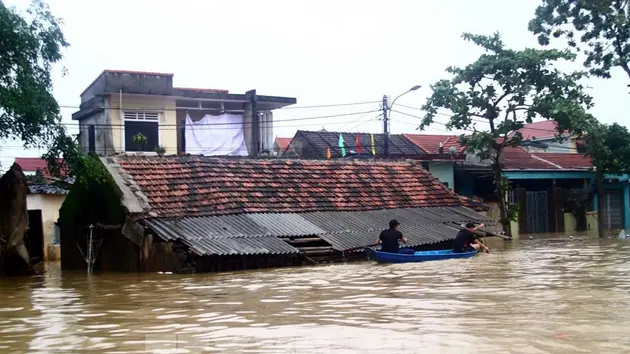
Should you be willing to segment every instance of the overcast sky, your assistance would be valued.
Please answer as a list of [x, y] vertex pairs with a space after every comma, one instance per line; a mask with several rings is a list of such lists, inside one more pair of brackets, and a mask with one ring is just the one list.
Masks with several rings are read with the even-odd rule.
[[[299, 106], [376, 101], [372, 104], [322, 109], [293, 109], [274, 112], [275, 120], [362, 112], [377, 110], [383, 94], [395, 96], [417, 84], [424, 85], [423, 89], [408, 94], [396, 102], [407, 106], [420, 107], [429, 93], [430, 83], [448, 76], [443, 70], [450, 65], [464, 65], [474, 60], [480, 52], [460, 37], [463, 32], [489, 34], [500, 31], [507, 45], [516, 48], [537, 45], [535, 37], [527, 31], [527, 24], [540, 0], [391, 0], [387, 1], [361, 0], [330, 0], [308, 1], [282, 0], [249, 1], [241, 0], [51, 0], [50, 5], [54, 14], [64, 20], [63, 28], [70, 45], [54, 77], [54, 94], [61, 106], [79, 106], [79, 93], [104, 69], [151, 71], [174, 73], [174, 84], [178, 86], [228, 89], [235, 94], [256, 88], [259, 94], [295, 97]], [[626, 76], [617, 69], [610, 80], [589, 79], [596, 105], [594, 112], [603, 122], [629, 122], [624, 116], [630, 109]], [[276, 124], [274, 135], [291, 137], [297, 129], [317, 129], [380, 132], [383, 126], [373, 113], [301, 122], [281, 122]], [[6, 169], [16, 156], [39, 156], [41, 151], [25, 151], [19, 142], [7, 142], [0, 152], [0, 161]], [[419, 120], [394, 112], [391, 125], [393, 133], [414, 132]], [[63, 108], [64, 121], [71, 123], [71, 115], [77, 108]], [[25, 9], [28, 0], [5, 0], [5, 2]], [[400, 107], [393, 109], [420, 116], [421, 111]], [[435, 125], [428, 133], [444, 133], [443, 126]], [[60, 66], [68, 68], [68, 75], [62, 78]]]

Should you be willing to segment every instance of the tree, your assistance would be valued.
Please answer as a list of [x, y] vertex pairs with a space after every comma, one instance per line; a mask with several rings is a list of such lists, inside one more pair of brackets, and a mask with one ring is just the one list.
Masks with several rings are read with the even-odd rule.
[[68, 46], [60, 27], [60, 20], [52, 15], [47, 5], [40, 0], [34, 0], [24, 17], [14, 9], [7, 6], [0, 0], [0, 63], [0, 141], [15, 138], [22, 140], [26, 147], [34, 146], [45, 147], [56, 137], [57, 127], [61, 120], [58, 104], [53, 95], [51, 73], [53, 64], [62, 59], [62, 49]]
[[619, 174], [630, 173], [630, 133], [627, 128], [616, 123], [609, 125], [603, 124], [599, 122], [591, 115], [587, 113], [573, 115], [570, 120], [561, 123], [562, 128], [570, 130], [583, 140], [586, 148], [585, 154], [591, 157], [592, 161], [598, 206], [598, 233], [599, 237], [605, 237], [604, 194], [604, 178], [606, 174], [619, 175]]
[[[518, 50], [506, 49], [498, 33], [491, 36], [464, 34], [463, 38], [481, 47], [485, 52], [477, 60], [463, 68], [449, 67], [446, 71], [454, 76], [450, 79], [440, 80], [431, 86], [433, 93], [427, 100], [423, 107], [426, 113], [420, 126], [420, 130], [431, 124], [440, 109], [448, 109], [452, 113], [446, 129], [473, 130], [470, 136], [462, 136], [462, 142], [467, 148], [467, 152], [475, 154], [482, 159], [491, 159], [495, 185], [495, 192], [500, 211], [500, 221], [506, 233], [510, 235], [510, 221], [515, 220], [516, 206], [506, 201], [509, 186], [502, 176], [502, 154], [505, 148], [518, 146], [524, 137], [517, 131], [536, 117], [557, 120], [567, 124], [574, 111], [580, 112], [591, 105], [591, 98], [583, 93], [583, 88], [577, 81], [586, 74], [578, 72], [564, 74], [552, 65], [561, 60], [573, 60], [575, 56], [568, 51], [530, 49]], [[476, 130], [475, 122], [483, 122], [489, 124], [489, 129], [485, 131]]]
[[564, 37], [569, 46], [585, 54], [586, 58], [584, 64], [593, 75], [604, 78], [610, 78], [610, 69], [617, 66], [622, 68], [630, 79], [630, 0], [543, 0], [541, 5], [536, 9], [535, 16], [529, 23], [529, 30], [538, 36], [538, 40], [541, 45], [549, 45], [551, 37], [557, 38]]

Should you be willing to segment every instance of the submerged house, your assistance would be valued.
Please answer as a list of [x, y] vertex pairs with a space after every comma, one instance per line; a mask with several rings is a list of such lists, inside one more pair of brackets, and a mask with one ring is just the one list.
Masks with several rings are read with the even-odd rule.
[[27, 204], [29, 224], [25, 238], [25, 244], [33, 264], [43, 261], [59, 261], [61, 256], [59, 237], [59, 230], [57, 224], [60, 208], [68, 194], [72, 179], [66, 178], [59, 180], [53, 177], [48, 171], [47, 161], [41, 158], [25, 157], [16, 157], [15, 163], [21, 167], [27, 179], [28, 185]]
[[[313, 160], [220, 158], [197, 156], [181, 156], [153, 157], [120, 155], [100, 158], [111, 177], [111, 187], [85, 197], [77, 193], [62, 215], [62, 268], [67, 269], [85, 269], [83, 254], [75, 245], [85, 245], [87, 235], [92, 232], [95, 243], [101, 246], [95, 269], [134, 271], [214, 271], [308, 264], [361, 257], [363, 248], [374, 245], [380, 232], [388, 227], [388, 221], [394, 217], [401, 222], [401, 231], [410, 239], [410, 246], [421, 248], [438, 248], [449, 247], [461, 224], [470, 221], [492, 224], [493, 220], [466, 207], [461, 199], [414, 161]], [[87, 229], [81, 212], [96, 205], [108, 209], [90, 222], [104, 227]]]
[[[512, 191], [508, 201], [518, 204], [518, 220], [513, 224], [512, 231], [520, 233], [570, 233], [597, 229], [597, 198], [595, 191], [593, 168], [590, 158], [584, 155], [580, 141], [568, 133], [562, 135], [564, 139], [558, 141], [555, 136], [557, 124], [552, 121], [543, 121], [525, 125], [519, 132], [524, 137], [521, 146], [505, 148], [502, 158], [502, 175], [509, 181]], [[489, 161], [481, 161], [475, 156], [468, 153], [465, 162], [458, 164], [455, 170], [456, 193], [465, 196], [479, 198], [490, 204], [496, 203], [492, 174]], [[605, 176], [605, 199], [604, 206], [605, 228], [615, 235], [622, 229], [630, 230], [630, 187], [627, 176]], [[496, 205], [491, 215], [499, 215]]]
[[[579, 153], [531, 152], [524, 146], [505, 148], [502, 161], [503, 167], [502, 175], [509, 181], [512, 191], [508, 200], [519, 205], [518, 219], [513, 226], [513, 231], [523, 234], [536, 233], [570, 233], [597, 229], [597, 200], [593, 181], [592, 164], [590, 158]], [[469, 156], [467, 162], [458, 166], [455, 170], [457, 193], [463, 196], [480, 198], [492, 206], [497, 202], [494, 193], [493, 176], [489, 164], [478, 160], [474, 160], [474, 156]], [[605, 187], [605, 227], [612, 231], [630, 228], [630, 198], [628, 180], [618, 176], [607, 176]], [[491, 215], [498, 215], [498, 210], [494, 209]]]

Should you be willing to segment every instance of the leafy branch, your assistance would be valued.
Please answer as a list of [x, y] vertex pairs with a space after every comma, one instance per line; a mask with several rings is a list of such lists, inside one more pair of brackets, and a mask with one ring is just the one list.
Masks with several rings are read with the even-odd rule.
[[628, 0], [543, 0], [541, 5], [536, 9], [535, 16], [529, 23], [529, 30], [538, 36], [538, 40], [541, 45], [549, 45], [553, 38], [564, 38], [569, 47], [585, 55], [584, 66], [590, 69], [590, 73], [601, 78], [610, 78], [610, 70], [614, 67], [621, 67], [630, 79], [630, 5]]
[[[509, 186], [502, 176], [503, 153], [506, 148], [519, 146], [524, 137], [518, 131], [527, 123], [532, 123], [534, 118], [543, 118], [556, 121], [558, 125], [556, 135], [559, 139], [565, 131], [560, 127], [571, 126], [572, 116], [576, 113], [581, 113], [592, 106], [592, 98], [584, 93], [579, 80], [587, 75], [583, 72], [564, 73], [556, 68], [555, 64], [561, 61], [573, 61], [576, 55], [566, 50], [547, 50], [533, 49], [513, 50], [506, 47], [498, 33], [488, 36], [465, 33], [463, 38], [484, 49], [484, 53], [472, 63], [464, 67], [450, 67], [446, 70], [452, 78], [440, 80], [431, 86], [433, 93], [422, 107], [426, 112], [420, 125], [420, 130], [432, 124], [440, 109], [451, 111], [451, 116], [446, 125], [447, 129], [467, 130], [473, 133], [460, 137], [461, 143], [465, 145], [468, 153], [475, 154], [483, 160], [491, 160], [495, 183], [495, 192], [501, 212], [501, 223], [509, 234], [509, 223], [514, 217], [514, 206], [506, 201], [506, 194]], [[488, 123], [489, 129], [480, 131], [475, 127], [478, 122]]]

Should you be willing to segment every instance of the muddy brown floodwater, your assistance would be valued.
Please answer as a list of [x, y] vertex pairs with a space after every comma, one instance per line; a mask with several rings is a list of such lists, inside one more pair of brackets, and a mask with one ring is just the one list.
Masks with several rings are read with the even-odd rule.
[[336, 265], [199, 275], [117, 274], [96, 275], [89, 278], [84, 274], [62, 274], [57, 265], [50, 265], [47, 274], [41, 277], [0, 280], [0, 353], [70, 353], [74, 352], [115, 353], [321, 353], [630, 353], [630, 241], [580, 239], [561, 238], [515, 241], [488, 255], [483, 254], [469, 260], [454, 260], [412, 264], [378, 265], [366, 262]]

